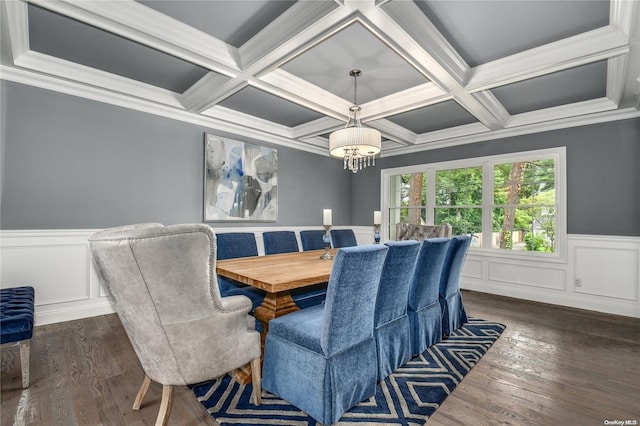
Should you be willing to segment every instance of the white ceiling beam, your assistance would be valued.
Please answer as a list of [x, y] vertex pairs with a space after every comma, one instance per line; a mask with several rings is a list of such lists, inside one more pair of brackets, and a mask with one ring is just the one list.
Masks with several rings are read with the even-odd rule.
[[406, 144], [415, 144], [417, 139], [417, 134], [386, 119], [381, 119], [369, 122], [368, 121], [367, 125], [380, 131], [387, 138]]
[[487, 90], [488, 91], [482, 91], [471, 94], [482, 106], [483, 108], [491, 113], [491, 117], [495, 117], [497, 120], [495, 123], [495, 128], [502, 128], [507, 126], [511, 117], [508, 111], [504, 107], [500, 101], [499, 102], [492, 92]]
[[308, 38], [310, 34], [317, 35], [317, 30], [324, 31], [328, 25], [322, 20], [333, 11], [342, 9], [337, 4], [324, 1], [298, 1], [257, 34], [244, 44], [239, 50], [242, 66], [247, 69], [260, 61], [275, 62], [273, 55], [279, 59], [288, 55], [290, 51], [298, 49], [314, 37]]
[[308, 108], [339, 120], [346, 120], [349, 108], [351, 103], [338, 96], [319, 87], [282, 69], [275, 69], [252, 82], [253, 85], [283, 98], [299, 104]]
[[47, 74], [63, 79], [68, 79], [86, 84], [88, 86], [99, 87], [108, 91], [124, 94], [174, 107], [183, 107], [177, 98], [177, 94], [168, 90], [155, 86], [72, 62], [33, 51], [29, 51], [21, 56], [15, 61], [15, 65], [38, 72], [45, 69]]
[[27, 3], [20, 1], [2, 1], [0, 7], [3, 8], [3, 24], [6, 25], [9, 34], [12, 57], [14, 61], [25, 53], [29, 51], [29, 41], [28, 20]]
[[640, 7], [637, 1], [621, 0], [610, 0], [610, 14], [609, 25], [614, 29], [620, 31], [628, 37], [629, 39], [631, 31], [634, 14], [634, 9]]
[[231, 46], [203, 32], [132, 0], [106, 1], [44, 0], [29, 0], [34, 4], [121, 36], [225, 75], [232, 77], [240, 70], [238, 49]]
[[240, 79], [230, 79], [222, 75], [215, 73], [209, 73], [204, 76], [181, 95], [178, 98], [186, 110], [198, 113], [203, 111], [218, 103], [247, 86], [246, 80]]
[[469, 81], [465, 89], [471, 92], [490, 89], [496, 87], [570, 68], [626, 54], [629, 50], [628, 41], [625, 35], [620, 31], [607, 26], [538, 47], [484, 64], [478, 66], [472, 69]]
[[[406, 52], [409, 57], [414, 57], [415, 47], [411, 46], [417, 44], [421, 51], [428, 52], [430, 57], [428, 62], [417, 58], [423, 56], [422, 52], [415, 57], [433, 74], [430, 78], [446, 88], [450, 86], [451, 79], [462, 86], [465, 82], [469, 67], [463, 59], [418, 7], [414, 2], [389, 2], [384, 9], [377, 8], [375, 13], [368, 13], [367, 17], [377, 26], [398, 43], [401, 48], [407, 46]], [[411, 44], [406, 44], [405, 38], [411, 40]], [[399, 33], [405, 33], [401, 37]], [[437, 63], [437, 67], [433, 67]]]
[[[283, 82], [288, 85], [297, 84], [291, 82], [287, 83], [282, 70], [277, 69], [277, 67], [301, 52], [324, 39], [344, 26], [352, 19], [353, 11], [346, 7], [336, 8], [334, 3], [311, 1], [302, 1], [295, 4], [284, 13], [287, 17], [298, 23], [292, 29], [290, 24], [282, 20], [282, 16], [274, 21], [240, 48], [240, 54], [243, 65], [243, 72], [236, 75], [236, 79], [243, 79], [251, 85], [264, 87], [269, 91], [286, 99], [294, 97], [312, 106], [310, 108], [334, 117], [339, 116], [336, 110], [321, 103], [316, 105], [308, 96], [293, 95], [287, 91], [279, 89], [275, 81]], [[203, 103], [198, 106], [198, 110], [205, 110], [215, 105], [213, 101], [207, 104]], [[306, 87], [310, 89], [311, 85], [306, 82]], [[281, 39], [286, 35], [286, 39]]]
[[626, 82], [626, 77], [627, 63], [629, 55], [623, 55], [609, 59], [607, 63], [607, 76], [606, 97], [617, 106], [619, 105], [622, 99], [624, 91], [624, 87]]
[[407, 89], [366, 103], [361, 105], [362, 111], [360, 117], [362, 121], [366, 121], [375, 120], [444, 101], [452, 98], [452, 95], [445, 92], [431, 82]]
[[468, 67], [451, 46], [424, 15], [415, 4], [402, 1], [402, 5], [391, 3], [385, 8], [386, 14], [379, 8], [367, 9], [366, 17], [370, 22], [370, 26], [375, 28], [383, 40], [397, 52], [420, 70], [445, 92], [453, 95], [454, 99], [485, 126], [495, 130], [504, 127], [503, 114], [493, 115], [497, 108], [488, 109], [474, 97], [464, 91], [463, 84], [467, 73]]
[[324, 134], [338, 129], [344, 127], [345, 122], [328, 117], [324, 117], [292, 128], [292, 137], [296, 139], [303, 139]]

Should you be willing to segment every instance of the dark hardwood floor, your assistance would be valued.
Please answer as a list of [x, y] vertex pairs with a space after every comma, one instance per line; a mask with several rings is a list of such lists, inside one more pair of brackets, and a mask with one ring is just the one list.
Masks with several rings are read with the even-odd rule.
[[[606, 420], [635, 420], [640, 424], [640, 319], [598, 313], [472, 292], [464, 292], [463, 297], [468, 313], [473, 316], [502, 323], [508, 326], [502, 336], [429, 420], [428, 425], [603, 425]], [[3, 345], [2, 350], [1, 425], [153, 425], [159, 408], [162, 386], [153, 383], [140, 411], [130, 409], [144, 374], [117, 317], [113, 314], [69, 322], [37, 327], [31, 345], [31, 387], [27, 390], [21, 390], [18, 347]], [[176, 392], [170, 422], [176, 425], [216, 425], [187, 387], [179, 387]]]

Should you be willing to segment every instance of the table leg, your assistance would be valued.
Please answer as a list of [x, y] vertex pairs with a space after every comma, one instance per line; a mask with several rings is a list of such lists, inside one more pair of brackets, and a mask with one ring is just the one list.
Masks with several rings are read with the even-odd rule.
[[[280, 316], [299, 310], [300, 308], [295, 304], [289, 291], [285, 291], [277, 293], [267, 293], [261, 305], [256, 308], [254, 314], [255, 318], [259, 320], [263, 327], [261, 335], [261, 364], [264, 357], [264, 350], [269, 321]], [[251, 373], [250, 364], [232, 372], [232, 376], [238, 383], [243, 384], [251, 383]]]

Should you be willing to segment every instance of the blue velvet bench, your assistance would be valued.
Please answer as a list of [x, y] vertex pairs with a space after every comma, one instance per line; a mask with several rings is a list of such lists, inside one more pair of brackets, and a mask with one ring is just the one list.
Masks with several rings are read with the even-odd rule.
[[20, 357], [23, 389], [29, 387], [29, 372], [30, 340], [33, 334], [34, 316], [34, 288], [29, 286], [21, 286], [23, 287], [5, 288], [0, 290], [0, 344], [19, 342], [20, 350]]

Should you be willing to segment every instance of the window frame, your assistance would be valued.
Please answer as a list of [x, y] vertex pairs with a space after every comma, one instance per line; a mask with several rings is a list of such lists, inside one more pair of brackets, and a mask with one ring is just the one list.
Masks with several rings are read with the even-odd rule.
[[[389, 209], [397, 206], [390, 206], [390, 178], [395, 175], [419, 173], [427, 173], [427, 191], [426, 216], [427, 224], [433, 225], [435, 216], [435, 181], [436, 171], [473, 167], [482, 167], [482, 248], [472, 248], [470, 253], [474, 254], [521, 259], [538, 259], [548, 261], [566, 262], [567, 256], [567, 238], [566, 167], [566, 147], [561, 147], [509, 153], [441, 162], [390, 168], [381, 170], [381, 194], [382, 226], [383, 240], [389, 240]], [[492, 247], [492, 214], [494, 206], [494, 165], [498, 164], [540, 160], [543, 159], [554, 159], [556, 210], [556, 251], [552, 253], [507, 250]]]

